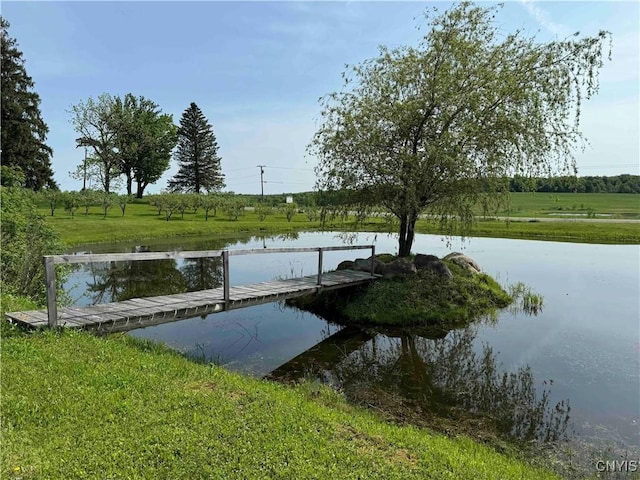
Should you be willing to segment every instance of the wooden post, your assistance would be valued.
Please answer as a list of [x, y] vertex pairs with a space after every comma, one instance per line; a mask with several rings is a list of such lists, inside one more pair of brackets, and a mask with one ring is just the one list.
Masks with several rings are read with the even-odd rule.
[[223, 286], [224, 298], [225, 310], [228, 310], [230, 302], [229, 285], [229, 252], [226, 250], [222, 252], [223, 268]]
[[57, 327], [57, 310], [56, 289], [55, 266], [53, 256], [44, 256], [43, 259], [45, 270], [47, 297], [48, 327], [52, 328]]
[[371, 276], [373, 276], [375, 272], [375, 245], [372, 245], [371, 248]]
[[323, 258], [323, 248], [321, 247], [319, 248], [318, 249], [318, 267], [317, 280], [317, 284], [318, 286], [322, 286], [322, 278]]

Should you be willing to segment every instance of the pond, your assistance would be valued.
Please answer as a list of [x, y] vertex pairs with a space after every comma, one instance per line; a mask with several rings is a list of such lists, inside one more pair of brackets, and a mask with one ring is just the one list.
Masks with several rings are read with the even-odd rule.
[[[439, 236], [417, 235], [413, 251], [443, 256], [453, 250], [467, 253], [504, 286], [521, 281], [545, 299], [542, 311], [533, 316], [521, 310], [505, 309], [492, 319], [483, 319], [462, 330], [449, 332], [443, 339], [379, 330], [344, 329], [323, 318], [276, 303], [235, 310], [132, 331], [133, 336], [161, 341], [195, 359], [223, 364], [226, 368], [247, 374], [287, 380], [305, 378], [329, 383], [343, 390], [350, 400], [393, 410], [395, 405], [405, 416], [409, 410], [422, 419], [443, 412], [454, 424], [467, 414], [489, 418], [517, 438], [554, 438], [566, 433], [573, 445], [592, 450], [629, 453], [637, 458], [640, 442], [640, 251], [638, 246], [600, 245], [480, 238], [451, 240], [450, 245]], [[91, 265], [76, 269], [65, 284], [77, 305], [216, 287], [222, 282], [219, 258], [178, 261], [123, 262]], [[123, 243], [78, 248], [74, 251], [109, 252], [253, 248], [344, 245], [344, 241], [333, 233], [303, 233], [277, 237], [166, 239], [142, 245]], [[311, 253], [230, 257], [232, 286], [316, 273], [318, 255]], [[396, 240], [391, 235], [359, 234], [358, 243], [375, 243], [377, 253], [397, 251]], [[360, 252], [326, 252], [323, 259], [326, 270], [334, 267], [342, 260], [355, 258]]]

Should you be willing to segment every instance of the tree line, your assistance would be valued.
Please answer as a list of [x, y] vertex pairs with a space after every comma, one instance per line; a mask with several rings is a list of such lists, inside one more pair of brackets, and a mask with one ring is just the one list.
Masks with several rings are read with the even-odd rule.
[[[168, 183], [168, 190], [175, 192], [219, 191], [224, 185], [217, 142], [212, 127], [196, 103], [192, 102], [182, 115], [179, 126], [174, 125], [172, 115], [163, 113], [158, 104], [147, 98], [128, 93], [123, 98], [105, 93], [95, 98], [90, 97], [70, 107], [71, 122], [78, 135], [76, 146], [85, 149], [85, 158], [75, 171], [70, 173], [72, 177], [83, 181], [83, 189], [95, 181], [107, 195], [123, 177], [127, 194], [141, 198], [149, 185], [156, 183], [169, 168], [172, 156], [179, 166], [178, 172]], [[49, 130], [41, 115], [39, 95], [34, 91], [34, 82], [27, 73], [24, 59], [15, 39], [8, 34], [9, 23], [0, 16], [1, 63], [0, 67], [1, 89], [1, 145], [2, 165], [20, 170], [24, 187], [36, 191], [44, 189], [57, 190], [58, 186], [54, 179], [51, 161], [53, 150], [45, 143]]]
[[[105, 193], [111, 193], [113, 181], [123, 176], [126, 183], [126, 194], [142, 198], [146, 188], [159, 180], [169, 167], [172, 154], [180, 169], [168, 183], [168, 189], [173, 192], [184, 192], [219, 191], [224, 185], [217, 142], [211, 126], [197, 104], [192, 102], [182, 115], [179, 127], [174, 125], [172, 115], [164, 114], [156, 103], [142, 96], [136, 97], [129, 92], [123, 99], [107, 94], [100, 95], [96, 100], [92, 98], [73, 106], [70, 111], [72, 124], [80, 136], [77, 140], [77, 146], [88, 148], [92, 154], [74, 172], [73, 177], [83, 179], [83, 189], [87, 178], [96, 179]], [[135, 181], [135, 193], [132, 187]]]
[[640, 175], [621, 174], [614, 176], [591, 176], [577, 177], [573, 176], [543, 177], [533, 177], [529, 178], [521, 176], [515, 176], [509, 180], [509, 187], [511, 192], [524, 192], [528, 191], [562, 193], [640, 193]]

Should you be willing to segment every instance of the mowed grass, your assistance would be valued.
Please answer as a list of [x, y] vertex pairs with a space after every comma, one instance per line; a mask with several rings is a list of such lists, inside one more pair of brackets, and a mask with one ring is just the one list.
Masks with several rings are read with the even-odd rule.
[[549, 214], [570, 216], [574, 214], [595, 215], [612, 215], [614, 219], [619, 218], [640, 218], [640, 194], [585, 193], [566, 193], [518, 192], [510, 194], [510, 206], [499, 210], [497, 214], [528, 217], [549, 217]]
[[230, 236], [230, 234], [246, 232], [279, 234], [304, 230], [315, 230], [320, 228], [320, 221], [310, 222], [305, 214], [297, 214], [289, 223], [284, 214], [269, 215], [264, 221], [260, 221], [254, 212], [247, 211], [235, 221], [230, 219], [221, 212], [205, 221], [205, 216], [203, 210], [185, 212], [183, 217], [180, 213], [174, 213], [168, 222], [163, 214], [158, 216], [156, 209], [146, 203], [132, 203], [126, 207], [125, 215], [116, 207], [110, 210], [105, 218], [98, 207], [92, 207], [86, 216], [83, 211], [77, 211], [74, 218], [61, 208], [56, 210], [54, 217], [46, 207], [41, 207], [39, 211], [59, 234], [63, 242], [70, 245], [107, 242], [122, 240], [139, 240], [177, 236], [208, 235]]
[[541, 479], [558, 477], [464, 437], [448, 438], [415, 427], [387, 424], [371, 412], [348, 405], [338, 392], [309, 383], [291, 387], [246, 377], [212, 365], [197, 364], [164, 347], [119, 335], [100, 338], [84, 332], [56, 331], [20, 332], [4, 323], [3, 328], [1, 385], [2, 389], [1, 430], [2, 441], [0, 479], [239, 479], [302, 478], [433, 479]]
[[[127, 206], [124, 217], [118, 207], [112, 208], [104, 219], [97, 206], [92, 208], [87, 216], [80, 209], [73, 218], [60, 207], [52, 217], [48, 208], [41, 206], [40, 212], [68, 245], [183, 236], [211, 235], [221, 239], [240, 233], [275, 235], [292, 232], [326, 230], [355, 230], [353, 219], [328, 221], [323, 227], [319, 220], [310, 221], [304, 213], [297, 213], [289, 223], [283, 213], [274, 213], [261, 222], [253, 211], [247, 211], [236, 220], [232, 220], [221, 211], [206, 221], [202, 210], [185, 212], [183, 216], [175, 212], [169, 221], [143, 200]], [[582, 222], [571, 218], [564, 221], [544, 222], [518, 221], [518, 217], [530, 217], [549, 218], [548, 213], [574, 213], [574, 210], [553, 210], [549, 209], [588, 205], [599, 213], [608, 213], [629, 218], [640, 214], [640, 195], [628, 194], [565, 194], [515, 193], [512, 198], [511, 221], [478, 219], [468, 234], [472, 236], [578, 242], [621, 244], [640, 244], [640, 223], [621, 223], [612, 219], [605, 222]], [[389, 231], [389, 225], [379, 218], [371, 218], [356, 229], [370, 231]], [[437, 225], [426, 220], [420, 220], [415, 227], [418, 233], [445, 234]]]

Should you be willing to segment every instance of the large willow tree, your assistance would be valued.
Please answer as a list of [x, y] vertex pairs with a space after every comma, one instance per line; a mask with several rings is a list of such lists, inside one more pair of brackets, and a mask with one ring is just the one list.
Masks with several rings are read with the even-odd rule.
[[505, 36], [494, 19], [498, 7], [479, 7], [465, 1], [430, 19], [428, 32], [417, 47], [381, 48], [379, 56], [346, 69], [342, 91], [322, 97], [322, 121], [308, 150], [320, 160], [317, 169], [319, 190], [348, 192], [350, 201], [344, 207], [352, 209], [385, 207], [399, 222], [399, 256], [407, 256], [411, 250], [416, 220], [423, 212], [438, 218], [448, 233], [464, 233], [472, 225], [474, 205], [492, 205], [506, 190], [505, 177], [515, 174], [545, 174], [553, 170], [575, 171], [574, 149], [581, 145], [582, 137], [578, 129], [581, 103], [598, 91], [598, 72], [602, 64], [609, 32], [600, 32], [597, 36], [581, 38], [578, 34], [566, 39], [544, 43], [525, 36], [521, 30]]

